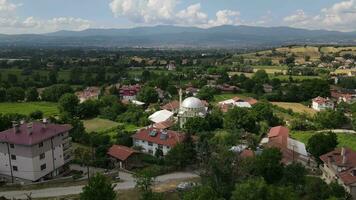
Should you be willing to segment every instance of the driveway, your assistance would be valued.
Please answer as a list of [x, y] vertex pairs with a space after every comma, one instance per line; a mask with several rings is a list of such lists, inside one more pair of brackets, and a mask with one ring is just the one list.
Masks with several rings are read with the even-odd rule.
[[[3, 196], [10, 199], [14, 198], [17, 199], [27, 199], [26, 194], [30, 194], [32, 198], [41, 198], [56, 197], [70, 195], [80, 194], [84, 185], [80, 186], [61, 187], [57, 187], [35, 190], [20, 190], [14, 191], [0, 192], [0, 197]], [[189, 172], [176, 172], [156, 177], [156, 184], [159, 184], [165, 182], [174, 180], [199, 177], [197, 174]], [[120, 172], [120, 178], [124, 182], [116, 183], [115, 190], [120, 190], [131, 189], [135, 187], [135, 181], [132, 175], [124, 172]]]

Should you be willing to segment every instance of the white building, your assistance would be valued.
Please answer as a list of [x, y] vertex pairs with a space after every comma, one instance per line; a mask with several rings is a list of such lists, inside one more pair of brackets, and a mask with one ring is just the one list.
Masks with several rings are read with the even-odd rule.
[[134, 146], [139, 147], [140, 147], [143, 152], [148, 153], [152, 155], [156, 154], [157, 149], [161, 149], [163, 153], [163, 156], [167, 154], [169, 150], [177, 144], [183, 141], [184, 137], [184, 134], [169, 130], [162, 130], [150, 127], [151, 128], [145, 128], [140, 130], [135, 134], [132, 137]]
[[324, 98], [319, 96], [315, 98], [312, 101], [312, 108], [317, 111], [320, 111], [328, 109], [334, 109], [334, 102], [328, 98]]
[[167, 110], [162, 110], [158, 111], [154, 113], [148, 117], [149, 120], [155, 123], [159, 123], [170, 120], [173, 120], [173, 117], [174, 113]]
[[182, 92], [180, 89], [179, 93], [180, 97], [180, 108], [178, 114], [179, 121], [180, 123], [180, 127], [183, 128], [183, 126], [186, 122], [188, 118], [199, 117], [205, 117], [207, 113], [207, 108], [201, 100], [195, 97], [190, 97], [186, 98], [182, 103]]
[[37, 122], [18, 125], [19, 124], [14, 124], [13, 128], [2, 132], [0, 132], [0, 176], [13, 180], [15, 178], [33, 181], [37, 181], [44, 177], [52, 177], [58, 175], [62, 170], [64, 165], [71, 160], [71, 146], [68, 132], [72, 127], [69, 125], [48, 124], [45, 120], [44, 122]]

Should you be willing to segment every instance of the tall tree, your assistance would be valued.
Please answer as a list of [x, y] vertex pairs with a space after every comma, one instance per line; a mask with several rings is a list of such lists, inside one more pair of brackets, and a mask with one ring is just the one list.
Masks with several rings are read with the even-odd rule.
[[103, 175], [98, 173], [93, 177], [89, 180], [88, 184], [84, 187], [82, 192], [80, 195], [80, 199], [83, 200], [115, 200], [117, 195], [115, 191], [114, 190], [114, 186], [112, 185], [110, 180]]

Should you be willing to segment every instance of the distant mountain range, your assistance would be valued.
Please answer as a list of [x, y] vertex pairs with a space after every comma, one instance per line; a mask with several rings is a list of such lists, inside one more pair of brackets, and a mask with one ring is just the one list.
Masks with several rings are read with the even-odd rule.
[[81, 31], [61, 31], [45, 34], [34, 34], [10, 35], [0, 34], [0, 46], [45, 46], [68, 47], [79, 47], [83, 46], [100, 47], [151, 47], [182, 48], [186, 47], [209, 48], [253, 48], [268, 47], [292, 44], [329, 44], [352, 45], [356, 45], [356, 32], [343, 32], [320, 30], [310, 30], [285, 27], [265, 27], [243, 26], [227, 26], [222, 26], [205, 29], [193, 27], [163, 26], [145, 27], [141, 27], [126, 29], [89, 29]]

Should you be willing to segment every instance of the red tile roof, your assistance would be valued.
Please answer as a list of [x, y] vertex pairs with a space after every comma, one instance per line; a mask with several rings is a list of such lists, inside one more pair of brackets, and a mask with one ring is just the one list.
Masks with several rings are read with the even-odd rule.
[[[137, 133], [132, 136], [135, 139], [137, 139], [150, 142], [161, 145], [169, 146], [172, 147], [181, 142], [184, 140], [184, 135], [183, 133], [179, 133], [171, 130], [167, 130], [164, 132], [166, 132], [168, 136], [167, 139], [161, 139], [161, 135], [163, 131], [159, 129], [153, 128], [144, 128], [140, 130]], [[157, 134], [154, 137], [149, 135], [151, 131], [156, 131]]]
[[289, 129], [285, 127], [281, 126], [275, 126], [277, 127], [272, 127], [269, 132], [268, 135], [269, 140], [273, 142], [279, 143], [284, 145], [287, 146], [289, 134]]
[[353, 170], [356, 170], [356, 152], [349, 148], [344, 148], [344, 157], [342, 154], [342, 148], [338, 148], [328, 153], [321, 156], [320, 155], [320, 159], [327, 165], [330, 163], [339, 167], [344, 168], [344, 170], [340, 172], [336, 172], [338, 177], [342, 180], [345, 185], [349, 185], [355, 183], [356, 183], [356, 176], [352, 175]]
[[161, 108], [167, 110], [172, 111], [178, 109], [180, 105], [179, 106], [179, 101], [175, 100], [173, 101], [172, 101], [162, 106]]
[[14, 128], [9, 129], [2, 132], [0, 132], [0, 141], [2, 142], [6, 142], [14, 144], [27, 145], [32, 145], [37, 144], [60, 134], [63, 133], [67, 132], [72, 129], [72, 126], [68, 124], [58, 125], [60, 124], [46, 124], [46, 126], [44, 126], [44, 124], [40, 122], [33, 122], [32, 125], [32, 129], [28, 128], [29, 124], [25, 123], [21, 125], [19, 125], [19, 128], [17, 132], [15, 132]]
[[242, 151], [240, 155], [242, 159], [243, 158], [250, 158], [255, 156], [255, 155], [254, 151], [253, 151], [249, 149], [246, 149]]
[[249, 98], [244, 101], [248, 102], [251, 106], [257, 103], [259, 102], [255, 99], [253, 98]]
[[156, 123], [152, 126], [154, 126], [154, 128], [161, 129], [166, 129], [172, 127], [174, 124], [175, 123], [171, 120], [166, 120], [168, 121], [159, 122], [161, 123]]
[[129, 158], [132, 154], [137, 153], [139, 152], [131, 148], [125, 146], [117, 145], [112, 145], [114, 146], [110, 147], [107, 153], [109, 155], [113, 157], [122, 161], [124, 161]]

